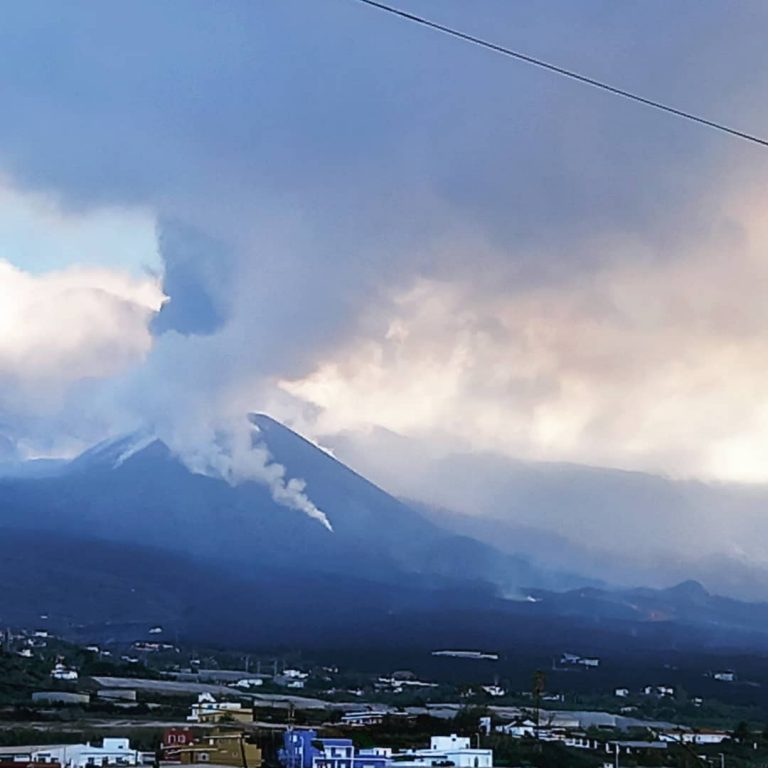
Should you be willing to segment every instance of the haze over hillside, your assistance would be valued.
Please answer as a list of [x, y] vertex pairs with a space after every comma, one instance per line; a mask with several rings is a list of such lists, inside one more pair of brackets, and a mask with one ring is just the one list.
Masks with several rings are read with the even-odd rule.
[[616, 584], [667, 587], [689, 578], [700, 580], [712, 591], [748, 599], [768, 599], [768, 569], [762, 543], [768, 535], [768, 486], [703, 482], [575, 464], [517, 461], [496, 453], [472, 453], [443, 444], [437, 449], [425, 442], [381, 430], [320, 437], [341, 458], [410, 503], [441, 525], [490, 543], [506, 551], [523, 551], [542, 567], [556, 566]]

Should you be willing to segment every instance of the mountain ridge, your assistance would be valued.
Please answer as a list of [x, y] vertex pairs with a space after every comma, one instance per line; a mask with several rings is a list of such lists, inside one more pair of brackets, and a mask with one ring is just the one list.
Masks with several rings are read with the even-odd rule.
[[[446, 530], [275, 420], [263, 415], [252, 417], [273, 461], [285, 467], [286, 477], [304, 480], [309, 498], [330, 516], [333, 534], [301, 511], [277, 504], [266, 485], [253, 481], [237, 483], [191, 471], [166, 444], [147, 435], [131, 435], [93, 447], [49, 477], [0, 477], [0, 528], [6, 541], [45, 541], [52, 559], [39, 561], [38, 571], [69, 585], [70, 592], [87, 592], [88, 579], [111, 579], [109, 557], [89, 564], [89, 551], [109, 551], [114, 559], [115, 588], [132, 606], [132, 559], [153, 576], [147, 594], [156, 589], [159, 604], [181, 603], [176, 620], [187, 632], [231, 634], [237, 637], [313, 639], [295, 624], [298, 616], [312, 617], [317, 635], [332, 643], [340, 621], [365, 620], [368, 628], [359, 635], [408, 629], [419, 642], [446, 640], [437, 631], [447, 632], [456, 642], [491, 641], [490, 632], [473, 626], [455, 627], [448, 618], [453, 612], [496, 627], [502, 635], [531, 638], [536, 627], [567, 626], [589, 633], [608, 630], [660, 642], [680, 642], [686, 626], [702, 628], [701, 642], [737, 642], [740, 637], [768, 645], [768, 607], [713, 596], [699, 584], [685, 581], [667, 590], [643, 588], [619, 589], [569, 573], [542, 569], [526, 557], [502, 552], [492, 546]], [[47, 611], [58, 584], [34, 578], [34, 569], [29, 575], [28, 603]], [[71, 622], [109, 614], [104, 605], [89, 605], [87, 600], [73, 602]], [[257, 606], [259, 621], [227, 606], [223, 595], [241, 594], [245, 605]], [[9, 598], [0, 598], [0, 613], [19, 611]], [[195, 592], [207, 596], [203, 608], [194, 609]], [[15, 578], [16, 589], [24, 592], [24, 579]]]

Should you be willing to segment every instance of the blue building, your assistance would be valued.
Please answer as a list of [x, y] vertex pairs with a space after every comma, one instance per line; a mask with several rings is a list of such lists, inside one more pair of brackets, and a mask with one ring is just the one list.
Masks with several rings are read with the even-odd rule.
[[306, 729], [285, 731], [283, 747], [279, 753], [279, 759], [283, 768], [387, 768], [391, 762], [391, 750], [377, 748], [357, 751], [351, 739], [319, 739], [315, 730]]

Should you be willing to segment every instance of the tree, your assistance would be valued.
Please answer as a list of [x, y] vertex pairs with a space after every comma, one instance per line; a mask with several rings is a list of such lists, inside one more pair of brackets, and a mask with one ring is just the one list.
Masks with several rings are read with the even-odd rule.
[[748, 740], [751, 736], [751, 732], [748, 723], [745, 721], [740, 721], [737, 725], [733, 732], [733, 737], [737, 742], [742, 743]]

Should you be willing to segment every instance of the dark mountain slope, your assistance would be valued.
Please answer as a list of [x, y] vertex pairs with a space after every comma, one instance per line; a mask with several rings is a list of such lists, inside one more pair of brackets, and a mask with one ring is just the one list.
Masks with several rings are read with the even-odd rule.
[[487, 583], [508, 590], [522, 584], [557, 588], [575, 581], [534, 569], [523, 557], [506, 554], [470, 538], [449, 533], [355, 473], [312, 444], [266, 416], [254, 416], [260, 438], [277, 460], [286, 467], [288, 476], [306, 480], [309, 497], [331, 519], [333, 533], [303, 513], [277, 504], [264, 484], [250, 481], [234, 486], [221, 479], [190, 472], [161, 441], [137, 441], [132, 452], [131, 437], [100, 446], [72, 462], [67, 471], [48, 478], [0, 478], [0, 525], [24, 530], [43, 531], [151, 546], [193, 557], [239, 578], [250, 578], [270, 569], [289, 569], [297, 573], [333, 573], [377, 582], [441, 587], [447, 583]]

